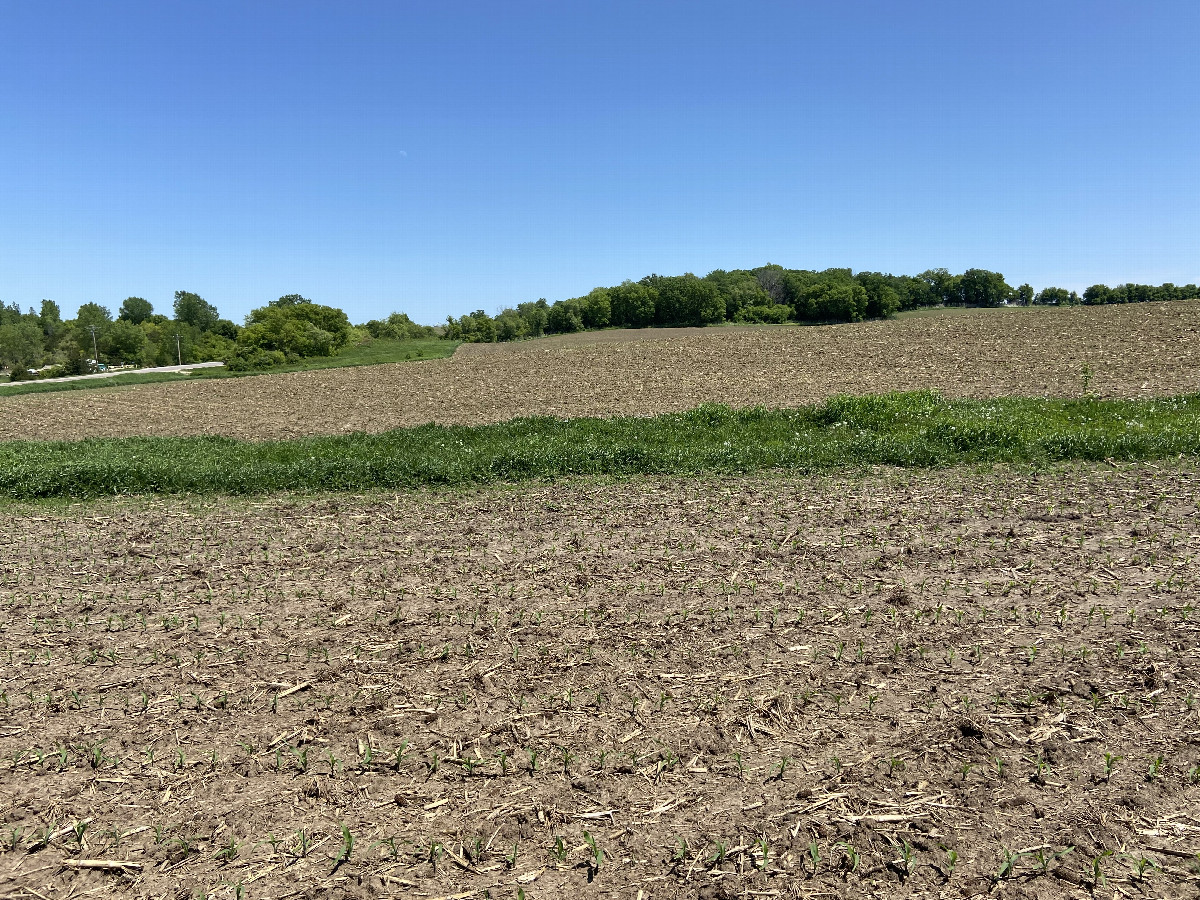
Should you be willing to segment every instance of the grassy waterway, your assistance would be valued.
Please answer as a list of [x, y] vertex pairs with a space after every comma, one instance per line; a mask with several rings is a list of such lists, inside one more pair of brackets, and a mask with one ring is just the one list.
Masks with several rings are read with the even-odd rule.
[[237, 494], [292, 490], [360, 490], [588, 476], [630, 476], [648, 474], [746, 473], [769, 470], [812, 472], [873, 466], [930, 467], [977, 463], [1047, 463], [1070, 460], [1148, 460], [1200, 453], [1200, 394], [1147, 401], [1006, 399], [979, 401], [949, 400], [929, 391], [831, 399], [823, 404], [788, 410], [703, 406], [688, 412], [648, 417], [589, 419], [522, 418], [499, 424], [469, 427], [428, 425], [379, 433], [260, 442], [208, 437], [95, 439], [72, 442], [0, 442], [0, 496], [15, 499], [167, 493]]

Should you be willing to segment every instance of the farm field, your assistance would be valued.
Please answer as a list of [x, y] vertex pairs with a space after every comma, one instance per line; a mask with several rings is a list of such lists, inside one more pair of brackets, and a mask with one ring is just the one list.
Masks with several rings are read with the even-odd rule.
[[0, 439], [73, 440], [88, 437], [215, 435], [261, 440], [387, 430], [426, 423], [471, 424], [499, 422], [522, 416], [643, 416], [690, 409], [705, 402], [744, 406], [792, 407], [821, 401], [832, 395], [933, 389], [951, 397], [1050, 396], [1153, 397], [1200, 391], [1200, 301], [1138, 305], [993, 311], [985, 310], [848, 325], [737, 327], [600, 332], [500, 345], [462, 345], [451, 359], [397, 364], [10, 397], [0, 396]]
[[9, 896], [286, 897], [714, 897], [1093, 896], [1194, 897], [1200, 889], [1200, 734], [1196, 602], [1200, 468], [1182, 463], [1061, 467], [1034, 474], [995, 470], [877, 471], [861, 476], [648, 479], [435, 492], [242, 499], [127, 499], [4, 507], [0, 539], [0, 598], [4, 667], [0, 732], [0, 881]]

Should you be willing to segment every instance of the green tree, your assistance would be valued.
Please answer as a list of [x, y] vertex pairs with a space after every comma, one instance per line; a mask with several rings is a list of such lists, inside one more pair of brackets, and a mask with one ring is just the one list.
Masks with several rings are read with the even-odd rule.
[[44, 336], [35, 316], [0, 325], [0, 365], [13, 370], [22, 370], [40, 365], [44, 351]]
[[1085, 305], [1101, 305], [1109, 303], [1113, 291], [1106, 285], [1102, 284], [1094, 284], [1085, 289], [1082, 300]]
[[476, 310], [475, 312], [462, 316], [458, 320], [448, 317], [445, 335], [448, 339], [464, 341], [470, 343], [486, 343], [495, 342], [497, 337], [495, 321], [483, 310]]
[[494, 318], [497, 340], [503, 342], [518, 340], [526, 336], [527, 322], [515, 309], [507, 308]]
[[620, 285], [609, 289], [611, 308], [611, 323], [620, 327], [642, 328], [654, 322], [657, 298], [657, 291], [649, 285], [626, 280]]
[[39, 315], [39, 320], [45, 334], [49, 334], [51, 329], [62, 325], [61, 311], [59, 305], [55, 302], [44, 298], [41, 302], [41, 311]]
[[649, 284], [657, 290], [656, 320], [658, 324], [666, 326], [686, 325], [695, 326], [717, 323], [725, 319], [725, 303], [718, 289], [712, 282], [700, 279], [690, 272], [680, 276], [649, 276]]
[[1012, 296], [1013, 291], [1000, 273], [974, 268], [966, 270], [960, 278], [959, 286], [962, 302], [970, 306], [993, 307], [1001, 305]]
[[1071, 293], [1067, 290], [1063, 288], [1053, 287], [1048, 287], [1036, 294], [1034, 302], [1038, 305], [1069, 305], [1071, 301]]
[[124, 300], [118, 314], [118, 320], [129, 322], [135, 325], [139, 325], [151, 317], [154, 313], [153, 307], [150, 301], [140, 297], [130, 296]]
[[944, 268], [936, 268], [925, 271], [918, 276], [927, 286], [931, 296], [936, 304], [951, 305], [963, 303], [960, 287], [960, 276], [953, 275]]
[[863, 287], [867, 295], [866, 317], [873, 318], [887, 318], [893, 316], [901, 308], [901, 299], [899, 294], [892, 284], [892, 276], [873, 272], [861, 272], [854, 276], [854, 280]]
[[176, 291], [173, 304], [174, 316], [177, 321], [196, 327], [203, 331], [209, 330], [216, 324], [220, 317], [216, 307], [206, 301], [197, 294], [185, 291]]
[[93, 302], [89, 302], [80, 306], [75, 319], [75, 323], [78, 327], [85, 328], [93, 327], [101, 328], [110, 324], [113, 320], [109, 309]]
[[529, 301], [518, 304], [517, 311], [524, 324], [524, 336], [539, 337], [545, 333], [548, 317], [549, 305], [544, 298], [540, 298], [536, 301]]
[[370, 320], [363, 327], [375, 338], [395, 340], [413, 340], [423, 338], [430, 338], [436, 335], [433, 327], [416, 324], [407, 314], [400, 312], [394, 312], [385, 320]]
[[291, 294], [282, 296], [277, 301], [270, 301], [268, 305], [274, 307], [288, 307], [300, 304], [311, 304], [313, 301], [298, 294]]
[[578, 300], [567, 300], [555, 303], [549, 309], [547, 316], [546, 332], [551, 333], [571, 333], [582, 331], [584, 327], [582, 314]]
[[306, 301], [301, 303], [270, 305], [252, 310], [247, 319], [247, 325], [238, 333], [237, 345], [240, 350], [278, 351], [291, 358], [333, 356], [349, 343], [352, 331], [348, 318], [342, 310]]
[[113, 362], [134, 363], [139, 361], [146, 342], [146, 334], [137, 324], [125, 319], [119, 319], [107, 328], [101, 348], [106, 359]]
[[1028, 306], [1033, 304], [1035, 294], [1030, 284], [1026, 283], [1016, 288], [1014, 294], [1014, 298], [1019, 305]]
[[586, 296], [580, 299], [580, 311], [584, 326], [588, 329], [596, 329], [606, 327], [611, 321], [611, 301], [609, 292], [605, 288], [597, 287]]

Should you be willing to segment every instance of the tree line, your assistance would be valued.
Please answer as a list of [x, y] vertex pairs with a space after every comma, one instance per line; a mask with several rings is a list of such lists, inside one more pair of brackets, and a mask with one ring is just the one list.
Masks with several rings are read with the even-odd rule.
[[1081, 294], [1052, 286], [1036, 292], [1026, 283], [1012, 288], [1001, 273], [975, 268], [955, 275], [942, 267], [910, 276], [836, 268], [819, 271], [786, 269], [778, 264], [745, 270], [715, 270], [702, 277], [651, 275], [550, 304], [544, 299], [521, 303], [492, 315], [480, 310], [447, 320], [444, 326], [419, 325], [402, 311], [353, 327], [344, 311], [292, 293], [251, 311], [241, 326], [221, 317], [215, 306], [193, 292], [176, 291], [170, 316], [156, 312], [148, 299], [127, 297], [116, 313], [93, 301], [80, 306], [74, 318], [64, 320], [58, 303], [44, 299], [38, 312], [0, 303], [0, 366], [17, 378], [87, 373], [100, 363], [153, 366], [221, 360], [232, 370], [266, 369], [312, 357], [333, 356], [352, 343], [373, 339], [402, 340], [441, 338], [472, 342], [496, 342], [614, 327], [700, 326], [724, 323], [839, 323], [894, 316], [899, 311], [938, 306], [1093, 305], [1178, 300], [1200, 297], [1197, 285], [1092, 285]]
[[242, 326], [221, 317], [215, 306], [193, 292], [176, 291], [170, 316], [156, 312], [151, 302], [141, 297], [126, 297], [115, 316], [108, 307], [92, 302], [82, 304], [73, 318], [64, 320], [58, 303], [43, 299], [40, 310], [22, 312], [16, 304], [0, 306], [0, 367], [8, 369], [13, 380], [87, 373], [104, 364], [111, 366], [132, 365], [147, 367], [221, 360], [234, 371], [267, 368], [315, 356], [333, 356], [352, 341], [357, 333], [342, 310], [316, 303], [297, 294], [286, 295], [250, 312]]
[[697, 326], [725, 323], [839, 323], [891, 317], [900, 311], [939, 306], [1064, 305], [1140, 302], [1200, 298], [1197, 286], [1123, 284], [1113, 288], [1098, 284], [1080, 294], [1052, 286], [1035, 293], [1031, 285], [1010, 286], [1001, 273], [975, 268], [956, 275], [941, 267], [910, 276], [836, 268], [820, 271], [787, 269], [771, 264], [750, 270], [715, 270], [702, 278], [690, 273], [679, 276], [652, 275], [611, 287], [597, 287], [584, 296], [548, 303], [544, 298], [503, 309], [493, 317], [481, 309], [458, 318], [448, 317], [442, 333], [444, 338], [472, 342], [497, 342], [610, 327]]

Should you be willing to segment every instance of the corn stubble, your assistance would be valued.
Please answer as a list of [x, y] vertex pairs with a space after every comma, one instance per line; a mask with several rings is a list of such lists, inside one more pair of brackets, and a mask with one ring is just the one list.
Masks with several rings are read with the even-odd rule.
[[4, 633], [0, 759], [6, 798], [0, 858], [7, 882], [58, 897], [77, 887], [98, 896], [276, 897], [312, 888], [344, 895], [600, 896], [607, 893], [723, 897], [778, 891], [890, 896], [986, 893], [1004, 882], [1047, 897], [1103, 887], [1129, 894], [1187, 895], [1196, 888], [1200, 798], [1195, 535], [1200, 473], [1192, 462], [1090, 465], [1022, 475], [1009, 471], [884, 472], [854, 477], [728, 477], [303, 498], [105, 500], [55, 506], [8, 506], [0, 533], [0, 620]]

